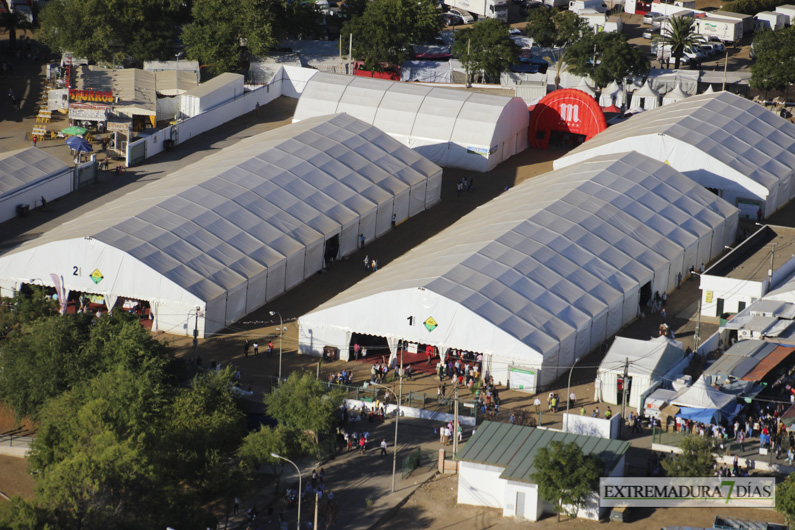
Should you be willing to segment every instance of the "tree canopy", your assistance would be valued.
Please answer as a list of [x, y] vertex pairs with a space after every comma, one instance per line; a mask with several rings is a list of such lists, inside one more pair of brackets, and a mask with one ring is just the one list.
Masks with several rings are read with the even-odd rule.
[[463, 30], [456, 32], [451, 54], [460, 59], [469, 76], [472, 72], [481, 71], [493, 78], [499, 78], [500, 74], [518, 61], [519, 51], [518, 47], [512, 42], [507, 26], [497, 19], [487, 19]]
[[751, 66], [751, 76], [750, 83], [752, 87], [761, 90], [783, 90], [790, 84], [795, 84], [795, 25], [787, 28], [775, 31], [765, 30], [757, 34], [754, 38], [753, 44], [756, 57], [755, 61]]
[[790, 474], [784, 482], [776, 486], [775, 499], [775, 509], [784, 515], [789, 525], [795, 524], [795, 474]]
[[541, 497], [552, 504], [558, 514], [565, 512], [571, 517], [575, 517], [580, 508], [584, 506], [587, 495], [595, 491], [598, 487], [599, 478], [604, 470], [604, 464], [599, 458], [592, 454], [584, 454], [580, 446], [573, 442], [565, 444], [559, 441], [552, 441], [549, 446], [540, 448], [534, 459], [536, 470], [531, 477], [538, 486]]
[[597, 86], [604, 87], [613, 81], [620, 81], [627, 77], [647, 74], [651, 65], [639, 48], [629, 44], [627, 36], [623, 33], [607, 32], [600, 32], [596, 34], [589, 34], [567, 48], [567, 59], [570, 71], [581, 76], [589, 76]]
[[40, 18], [43, 39], [52, 49], [72, 51], [77, 57], [84, 57], [96, 62], [115, 65], [130, 60], [136, 64], [148, 60], [162, 60], [172, 58], [179, 35], [179, 26], [184, 20], [186, 14], [181, 0], [50, 0], [41, 11]]
[[592, 32], [586, 21], [573, 12], [568, 10], [560, 11], [556, 9], [537, 9], [532, 11], [528, 17], [525, 32], [527, 36], [533, 39], [535, 43], [543, 47], [563, 47], [578, 41], [581, 37]]
[[391, 67], [399, 65], [414, 56], [413, 45], [435, 39], [443, 27], [434, 0], [407, 1], [403, 0], [375, 0], [368, 4], [361, 16], [355, 16], [342, 26], [343, 39], [347, 41], [349, 35], [353, 35], [353, 57], [362, 62], [365, 69], [374, 72], [382, 72]]
[[669, 477], [702, 477], [711, 476], [713, 472], [713, 468], [716, 460], [713, 454], [713, 443], [711, 439], [694, 436], [686, 436], [681, 442], [679, 446], [683, 454], [672, 454], [662, 461], [662, 466]]

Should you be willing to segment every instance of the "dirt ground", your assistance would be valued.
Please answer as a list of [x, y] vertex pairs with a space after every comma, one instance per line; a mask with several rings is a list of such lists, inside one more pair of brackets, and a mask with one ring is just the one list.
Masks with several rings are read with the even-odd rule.
[[9, 497], [13, 497], [18, 495], [28, 499], [34, 497], [34, 482], [32, 477], [28, 472], [28, 463], [25, 459], [2, 455], [0, 455], [0, 492]]
[[500, 509], [479, 507], [456, 504], [458, 483], [458, 475], [437, 475], [433, 479], [418, 489], [390, 520], [385, 529], [421, 528], [431, 530], [459, 528], [495, 529], [524, 528], [570, 530], [602, 529], [606, 527], [637, 529], [659, 529], [672, 524], [712, 528], [715, 515], [721, 515], [767, 522], [784, 523], [783, 516], [771, 509], [734, 508], [730, 509], [694, 509], [690, 508], [638, 509], [630, 513], [630, 521], [625, 523], [592, 521], [580, 519], [570, 520], [563, 518], [559, 524], [555, 515], [549, 515], [535, 523], [528, 522], [520, 523], [512, 518], [503, 518]]

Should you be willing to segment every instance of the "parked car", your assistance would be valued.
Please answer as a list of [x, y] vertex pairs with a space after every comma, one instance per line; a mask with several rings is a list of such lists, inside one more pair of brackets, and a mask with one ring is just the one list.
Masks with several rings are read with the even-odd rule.
[[723, 42], [719, 39], [716, 37], [712, 36], [708, 41], [710, 45], [712, 45], [716, 53], [724, 53], [725, 51], [725, 46]]
[[475, 22], [475, 18], [469, 12], [462, 10], [454, 9], [450, 9], [448, 13], [457, 16], [462, 19], [465, 24], [472, 24]]
[[642, 22], [643, 24], [650, 25], [657, 19], [659, 26], [660, 21], [664, 19], [665, 17], [662, 13], [650, 12], [643, 17]]
[[521, 16], [526, 17], [532, 11], [536, 9], [547, 7], [543, 2], [534, 0], [535, 1], [531, 1], [525, 0], [520, 3], [519, 11]]
[[462, 25], [464, 24], [463, 20], [460, 16], [450, 13], [441, 13], [440, 17], [446, 26]]
[[699, 46], [699, 48], [703, 50], [708, 57], [711, 57], [715, 55], [716, 51], [713, 45], [709, 43], [704, 43]]
[[659, 36], [660, 34], [660, 29], [658, 28], [648, 28], [643, 31], [642, 36], [643, 38], [648, 39], [652, 39]]

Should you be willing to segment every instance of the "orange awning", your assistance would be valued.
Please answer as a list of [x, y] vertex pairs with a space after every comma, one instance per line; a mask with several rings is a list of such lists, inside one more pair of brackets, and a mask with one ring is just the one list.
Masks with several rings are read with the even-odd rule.
[[747, 381], [761, 381], [768, 373], [779, 365], [786, 358], [795, 351], [795, 347], [787, 347], [779, 346], [766, 357], [757, 364], [754, 369], [743, 377], [742, 380]]

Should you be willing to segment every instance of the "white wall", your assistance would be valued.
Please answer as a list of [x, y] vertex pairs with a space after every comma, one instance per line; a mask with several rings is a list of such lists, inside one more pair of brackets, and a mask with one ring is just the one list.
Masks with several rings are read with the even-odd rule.
[[581, 416], [579, 413], [572, 410], [572, 414], [564, 413], [562, 423], [565, 431], [568, 417], [568, 433], [589, 435], [609, 439], [619, 439], [621, 425], [620, 414], [616, 413], [611, 419], [595, 418], [588, 415]]
[[[544, 511], [544, 503], [539, 494], [537, 485], [536, 484], [507, 480], [505, 483], [504, 492], [503, 517], [515, 517], [526, 520], [533, 521], [540, 519]], [[519, 513], [520, 508], [517, 505], [517, 493], [524, 493], [524, 513]]]
[[498, 508], [503, 508], [506, 481], [499, 478], [505, 468], [469, 462], [461, 461], [459, 467], [458, 504], [465, 504]]
[[[454, 421], [454, 414], [441, 412], [432, 410], [421, 409], [413, 407], [408, 407], [404, 405], [400, 407], [400, 416], [423, 419], [432, 421], [445, 423]], [[476, 424], [475, 417], [469, 415], [469, 409], [462, 407], [459, 410], [459, 424], [474, 427]], [[373, 403], [366, 403], [360, 400], [346, 399], [345, 402], [347, 408], [351, 410], [362, 410], [371, 407]], [[392, 404], [388, 404], [383, 406], [387, 415], [395, 414], [398, 405]]]
[[767, 280], [759, 281], [752, 281], [708, 275], [702, 275], [700, 281], [701, 297], [701, 316], [717, 317], [717, 299], [724, 299], [723, 312], [734, 313], [739, 312], [739, 302], [745, 302], [746, 307], [758, 300], [764, 295], [767, 285]]

